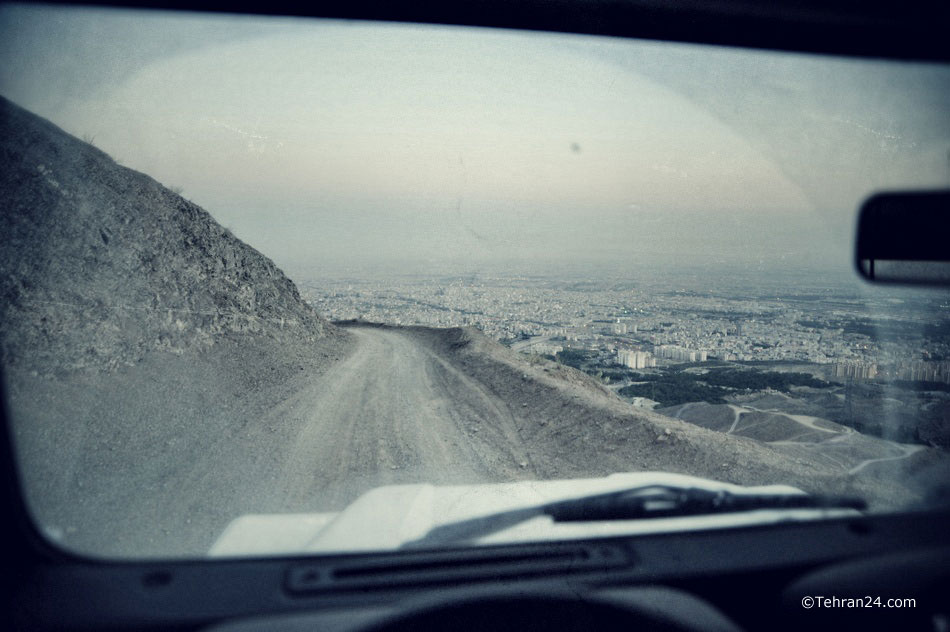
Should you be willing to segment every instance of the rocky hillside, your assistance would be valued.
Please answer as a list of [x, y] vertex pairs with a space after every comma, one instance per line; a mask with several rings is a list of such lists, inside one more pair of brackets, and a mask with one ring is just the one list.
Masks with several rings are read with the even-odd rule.
[[0, 216], [0, 344], [4, 365], [42, 373], [86, 367], [108, 368], [133, 363], [152, 350], [180, 351], [212, 345], [216, 340], [242, 333], [259, 334], [286, 342], [321, 339], [334, 329], [302, 301], [295, 286], [269, 259], [233, 236], [205, 211], [142, 173], [120, 166], [105, 153], [0, 97], [0, 196], [3, 206]]

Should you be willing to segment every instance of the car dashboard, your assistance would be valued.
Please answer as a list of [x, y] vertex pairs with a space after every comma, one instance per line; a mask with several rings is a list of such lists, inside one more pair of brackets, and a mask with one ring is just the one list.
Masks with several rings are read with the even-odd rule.
[[534, 629], [593, 629], [731, 630], [823, 628], [843, 624], [876, 628], [941, 629], [950, 618], [945, 596], [950, 588], [950, 543], [947, 536], [948, 512], [877, 516], [685, 533], [667, 533], [563, 543], [493, 546], [375, 554], [179, 562], [34, 564], [13, 592], [17, 627], [44, 629], [203, 629], [234, 632], [255, 629], [283, 630]]

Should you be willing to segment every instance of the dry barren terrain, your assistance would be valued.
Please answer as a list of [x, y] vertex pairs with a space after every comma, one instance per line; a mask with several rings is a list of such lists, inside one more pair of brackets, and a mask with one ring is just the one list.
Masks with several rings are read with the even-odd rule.
[[353, 326], [316, 343], [292, 346], [252, 337], [237, 337], [207, 350], [171, 354], [153, 353], [138, 365], [110, 373], [89, 370], [54, 379], [23, 372], [10, 374], [8, 386], [16, 438], [32, 508], [49, 535], [78, 550], [117, 556], [203, 555], [230, 520], [246, 513], [338, 511], [368, 489], [384, 484], [426, 482], [447, 484], [597, 476], [619, 471], [658, 470], [681, 472], [747, 484], [787, 482], [809, 490], [860, 493], [879, 507], [892, 507], [921, 496], [902, 476], [928, 469], [939, 458], [928, 448], [898, 462], [878, 463], [852, 473], [810, 450], [791, 453], [758, 440], [710, 430], [677, 419], [633, 409], [581, 373], [555, 363], [520, 356], [470, 330]]

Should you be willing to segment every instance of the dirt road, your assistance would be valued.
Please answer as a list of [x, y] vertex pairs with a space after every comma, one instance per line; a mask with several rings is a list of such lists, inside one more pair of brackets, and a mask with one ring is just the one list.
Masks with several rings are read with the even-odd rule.
[[490, 395], [481, 385], [468, 378], [446, 360], [400, 331], [368, 328], [351, 330], [359, 344], [352, 355], [324, 380], [314, 382], [272, 413], [272, 423], [290, 422], [299, 427], [279, 467], [284, 489], [294, 493], [288, 501], [315, 504], [328, 509], [340, 509], [365, 490], [382, 484], [418, 482], [464, 483], [523, 479], [529, 458], [504, 403]]
[[451, 362], [403, 331], [373, 328], [351, 328], [351, 352], [320, 375], [284, 380], [282, 388], [263, 393], [270, 403], [242, 402], [241, 392], [225, 402], [220, 393], [221, 374], [236, 370], [228, 364], [145, 366], [115, 377], [119, 382], [108, 387], [74, 382], [65, 390], [47, 381], [27, 380], [10, 394], [15, 408], [23, 408], [23, 421], [15, 424], [18, 442], [27, 464], [27, 487], [46, 532], [73, 547], [113, 555], [202, 555], [231, 520], [245, 513], [338, 511], [365, 491], [382, 484], [423, 482], [450, 483], [491, 482], [535, 477], [530, 458], [506, 404], [458, 370]]

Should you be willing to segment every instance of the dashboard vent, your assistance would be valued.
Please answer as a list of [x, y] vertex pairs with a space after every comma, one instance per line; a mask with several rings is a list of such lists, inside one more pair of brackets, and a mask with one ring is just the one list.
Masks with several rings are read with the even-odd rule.
[[409, 586], [436, 583], [491, 580], [548, 575], [554, 573], [590, 572], [628, 566], [632, 563], [632, 556], [625, 548], [607, 544], [593, 545], [569, 545], [546, 546], [542, 545], [386, 554], [367, 558], [294, 565], [288, 571], [286, 585], [289, 592], [297, 594], [356, 588]]

